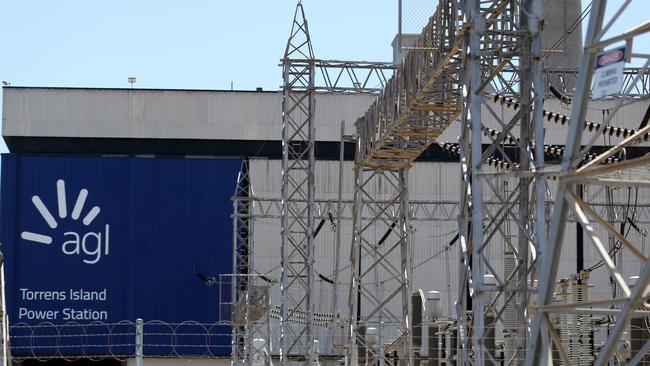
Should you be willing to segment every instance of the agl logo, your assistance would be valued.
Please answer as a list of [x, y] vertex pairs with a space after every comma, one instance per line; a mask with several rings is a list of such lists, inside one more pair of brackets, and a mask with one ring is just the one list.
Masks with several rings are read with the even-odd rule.
[[[62, 252], [66, 255], [70, 255], [81, 256], [84, 263], [91, 264], [95, 264], [99, 262], [103, 256], [109, 256], [109, 238], [110, 228], [107, 223], [104, 228], [104, 232], [94, 232], [90, 231], [84, 232], [69, 231], [64, 233], [64, 241], [61, 245]], [[38, 195], [33, 195], [32, 200], [33, 204], [47, 224], [52, 229], [56, 229], [59, 225], [57, 221]], [[68, 217], [67, 209], [65, 181], [61, 179], [56, 182], [57, 190], [58, 218], [63, 219]], [[69, 218], [77, 222], [82, 215], [88, 192], [86, 188], [80, 190]], [[53, 237], [49, 235], [41, 234], [28, 231], [21, 232], [21, 238], [31, 242], [50, 245], [53, 241]], [[93, 206], [85, 215], [81, 220], [84, 226], [89, 226], [101, 212], [99, 206]]]

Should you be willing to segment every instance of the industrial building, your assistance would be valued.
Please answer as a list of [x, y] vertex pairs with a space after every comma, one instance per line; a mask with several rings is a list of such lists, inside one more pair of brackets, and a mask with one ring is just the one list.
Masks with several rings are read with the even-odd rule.
[[[645, 288], [650, 282], [645, 242], [650, 228], [650, 193], [648, 189], [648, 66], [629, 68], [630, 59], [647, 57], [633, 52], [631, 40], [649, 29], [641, 26], [628, 34], [603, 38], [607, 21], [601, 0], [582, 11], [579, 1], [472, 1], [440, 0], [422, 34], [397, 34], [393, 62], [333, 61], [314, 57], [302, 4], [298, 3], [282, 65], [283, 91], [250, 91], [3, 87], [2, 134], [10, 152], [2, 157], [1, 237], [4, 262], [6, 312], [4, 353], [19, 363], [99, 360], [107, 364], [212, 364], [258, 366], [306, 364], [349, 365], [587, 365], [642, 364], [650, 347]], [[619, 90], [599, 98], [590, 84], [595, 62], [623, 42]], [[579, 26], [584, 18], [586, 32], [585, 48]]]

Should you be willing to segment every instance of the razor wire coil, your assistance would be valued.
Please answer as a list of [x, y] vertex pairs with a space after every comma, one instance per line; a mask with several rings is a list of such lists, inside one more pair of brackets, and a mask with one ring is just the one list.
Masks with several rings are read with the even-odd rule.
[[[68, 322], [63, 324], [55, 324], [48, 322], [33, 324], [22, 322], [14, 324], [10, 327], [10, 345], [14, 360], [33, 359], [44, 361], [52, 359], [62, 359], [69, 361], [84, 359], [94, 360], [109, 359], [123, 360], [134, 356], [136, 348], [136, 321], [104, 322], [96, 321], [91, 323]], [[205, 323], [187, 321], [174, 323], [153, 320], [142, 322], [144, 357], [150, 357], [191, 359], [200, 358], [214, 358], [228, 356], [231, 348], [231, 330], [223, 327], [231, 325], [227, 322]]]

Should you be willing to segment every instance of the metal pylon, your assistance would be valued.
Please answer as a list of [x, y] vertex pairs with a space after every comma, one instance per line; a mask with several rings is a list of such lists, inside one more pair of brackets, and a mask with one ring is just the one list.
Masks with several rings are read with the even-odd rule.
[[[315, 157], [314, 153], [315, 139], [314, 119], [315, 95], [315, 67], [313, 62], [294, 64], [294, 60], [315, 60], [307, 23], [302, 5], [299, 1], [296, 7], [290, 34], [282, 61], [283, 79], [282, 180], [281, 258], [282, 262], [280, 318], [281, 323], [280, 350], [281, 361], [284, 366], [289, 365], [289, 356], [311, 366], [314, 358], [314, 342], [312, 329], [314, 325], [314, 306], [311, 291], [314, 286], [314, 175]], [[300, 318], [305, 320], [297, 324], [289, 323], [291, 318]]]
[[[412, 268], [410, 261], [411, 248], [409, 239], [410, 215], [408, 196], [408, 169], [397, 169], [379, 170], [359, 164], [358, 157], [355, 166], [355, 183], [353, 213], [353, 238], [350, 255], [352, 278], [349, 296], [350, 338], [348, 351], [349, 365], [381, 365], [385, 353], [397, 352], [400, 359], [409, 365], [413, 364], [411, 320], [410, 319]], [[373, 345], [365, 335], [368, 328], [379, 329], [379, 342], [382, 342], [384, 327], [398, 329], [387, 342]], [[358, 131], [364, 128], [357, 126]], [[362, 134], [359, 138], [366, 138]]]
[[[463, 104], [461, 119], [462, 129], [460, 141], [462, 184], [461, 197], [462, 207], [459, 223], [463, 267], [458, 312], [462, 348], [458, 355], [462, 361], [478, 365], [498, 363], [494, 350], [487, 349], [486, 339], [497, 324], [503, 330], [506, 364], [515, 365], [523, 361], [528, 333], [529, 316], [527, 309], [534, 276], [536, 254], [543, 245], [545, 228], [545, 179], [543, 174], [544, 158], [543, 143], [542, 99], [544, 95], [541, 59], [541, 0], [526, 0], [518, 2], [467, 0], [463, 12], [469, 30], [464, 34], [463, 59], [464, 86], [467, 91]], [[488, 96], [496, 90], [522, 102], [514, 118], [505, 120], [497, 105]], [[485, 161], [495, 156], [506, 163], [507, 169], [491, 168]], [[486, 139], [487, 123], [489, 119], [496, 119], [495, 127], [500, 130]], [[485, 209], [486, 200], [498, 206], [492, 210]], [[503, 69], [508, 69], [508, 78], [502, 76]], [[513, 228], [515, 233], [509, 233], [508, 227]]]
[[232, 366], [243, 366], [261, 365], [272, 366], [271, 354], [272, 346], [270, 336], [271, 332], [270, 315], [270, 277], [261, 275], [255, 272], [253, 251], [254, 247], [253, 213], [255, 200], [252, 190], [248, 160], [244, 160], [237, 179], [237, 183], [233, 199], [233, 273], [230, 277], [231, 294], [232, 346]]
[[[635, 54], [632, 49], [634, 38], [650, 31], [650, 26], [647, 22], [622, 34], [609, 35], [608, 30], [618, 23], [631, 1], [626, 1], [606, 18], [606, 0], [594, 0], [592, 6], [585, 43], [570, 120], [566, 145], [562, 159], [548, 239], [548, 245], [542, 257], [543, 264], [539, 280], [539, 290], [525, 365], [551, 364], [550, 356], [552, 348], [556, 350], [565, 366], [571, 364], [566, 347], [561, 341], [553, 320], [563, 313], [598, 315], [606, 314], [613, 321], [605, 328], [607, 336], [604, 344], [599, 348], [594, 365], [609, 365], [631, 317], [642, 316], [647, 288], [650, 283], [650, 262], [634, 243], [620, 233], [589, 204], [582, 199], [576, 189], [577, 184], [590, 184], [600, 186], [633, 187], [650, 187], [650, 159], [646, 156], [609, 164], [603, 164], [610, 158], [648, 138], [650, 126], [644, 127], [587, 163], [582, 165], [582, 157], [588, 153], [597, 137], [582, 142], [582, 126], [589, 103], [591, 84], [598, 53], [624, 41], [627, 45], [627, 60], [637, 58], [645, 62], [643, 69], [650, 67], [650, 56], [643, 54]], [[599, 299], [591, 298], [586, 302], [562, 304], [562, 308], [552, 303], [557, 286], [557, 278], [567, 217], [572, 213], [582, 225], [586, 237], [609, 273], [611, 280], [622, 294], [617, 298]], [[631, 83], [627, 84], [602, 125], [603, 130], [616, 115], [623, 102], [631, 100], [637, 83], [642, 77], [640, 71]], [[623, 269], [622, 263], [614, 261], [611, 253], [604, 245], [603, 233], [615, 239], [626, 254], [638, 261], [638, 266], [629, 260]], [[633, 269], [638, 269], [638, 277], [633, 288], [628, 284], [622, 273], [629, 273]], [[632, 359], [630, 365], [636, 365], [650, 348], [650, 343], [646, 343]]]
[[314, 233], [315, 197], [314, 193], [315, 139], [314, 113], [315, 105], [315, 93], [362, 93], [377, 94], [386, 83], [387, 76], [395, 67], [392, 63], [380, 62], [329, 60], [315, 59], [303, 6], [299, 1], [296, 8], [289, 37], [282, 62], [283, 72], [283, 113], [282, 214], [281, 228], [282, 232], [282, 267], [280, 316], [281, 328], [280, 351], [283, 365], [287, 365], [289, 357], [310, 364], [314, 361], [314, 301], [310, 292], [314, 286]]

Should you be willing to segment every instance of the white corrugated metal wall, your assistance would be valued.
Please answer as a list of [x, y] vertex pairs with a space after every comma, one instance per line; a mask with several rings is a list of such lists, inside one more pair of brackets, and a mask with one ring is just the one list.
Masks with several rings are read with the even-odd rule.
[[[129, 138], [244, 140], [281, 140], [282, 95], [281, 91], [267, 92], [167, 90], [53, 88], [29, 88], [9, 87], [3, 89], [3, 136]], [[338, 141], [340, 137], [340, 121], [348, 118], [348, 128], [352, 128], [351, 116], [361, 116], [373, 100], [371, 95], [316, 94], [318, 110], [315, 121], [318, 128], [318, 141]]]
[[[413, 220], [413, 289], [438, 290], [442, 292], [443, 313], [446, 318], [454, 313], [453, 307], [458, 295], [458, 279], [460, 258], [458, 244], [449, 251], [443, 250], [457, 232], [456, 213], [442, 221]], [[409, 177], [410, 201], [437, 200], [443, 201], [456, 200], [460, 197], [460, 169], [458, 163], [441, 163], [419, 162], [411, 169]], [[256, 270], [280, 279], [280, 218], [268, 218], [255, 220], [255, 242], [254, 257]], [[346, 316], [350, 273], [348, 263], [352, 231], [350, 220], [344, 220], [342, 230], [341, 270], [337, 309], [331, 309], [333, 285], [320, 279], [316, 280], [314, 292], [318, 312], [338, 312]], [[254, 193], [258, 197], [280, 197], [281, 165], [280, 160], [252, 159], [250, 170]], [[316, 272], [328, 278], [333, 279], [336, 234], [326, 223], [316, 240]], [[316, 195], [318, 199], [337, 201], [339, 163], [335, 161], [318, 161], [316, 165]], [[566, 228], [559, 278], [567, 278], [576, 272], [576, 226], [572, 219]], [[592, 298], [606, 298], [611, 296], [609, 274], [604, 266], [593, 271], [590, 278]], [[495, 236], [486, 255], [497, 271], [503, 273], [503, 257], [507, 247], [503, 236]], [[343, 200], [351, 200], [353, 191], [353, 174], [351, 162], [344, 162]], [[638, 270], [638, 260], [624, 250], [620, 259], [624, 265], [626, 278]], [[589, 267], [598, 261], [598, 256], [585, 234], [585, 267]], [[594, 202], [604, 202], [604, 191], [592, 186], [587, 188], [585, 196]], [[325, 335], [329, 331], [321, 331], [321, 353], [328, 354], [333, 340]], [[650, 249], [646, 249], [642, 237], [632, 229], [628, 237], [649, 255]], [[614, 202], [623, 203], [628, 201], [627, 189], [614, 189]], [[650, 200], [650, 192], [640, 190], [637, 202], [647, 205]], [[636, 222], [641, 228], [650, 229], [650, 219], [641, 216]], [[272, 293], [272, 302], [279, 305], [279, 286], [274, 286]], [[514, 236], [517, 232], [517, 226], [511, 221], [504, 225]], [[385, 233], [386, 227], [373, 227], [377, 240]], [[551, 181], [548, 192], [554, 195], [555, 185]], [[367, 267], [372, 259], [366, 258], [361, 267]], [[279, 328], [275, 326], [275, 339], [279, 339]], [[606, 245], [607, 237], [602, 230], [598, 229], [604, 239]], [[391, 331], [387, 330], [385, 339], [390, 339]], [[399, 307], [394, 303], [394, 311], [399, 312]], [[341, 329], [337, 334], [341, 338], [343, 334]], [[629, 197], [634, 202], [635, 194]]]
[[[268, 92], [161, 90], [33, 88], [7, 87], [3, 89], [3, 136], [124, 138], [199, 139], [232, 140], [281, 140], [281, 92]], [[355, 120], [363, 115], [374, 99], [371, 95], [355, 94], [317, 94], [315, 120], [318, 141], [340, 141], [340, 121], [346, 120], [346, 133], [353, 133]], [[623, 106], [610, 125], [637, 129], [650, 101], [640, 101]], [[507, 120], [515, 114], [514, 109], [488, 102], [483, 107], [483, 117], [486, 121], [485, 125], [497, 130], [501, 129], [487, 106], [499, 117]], [[591, 103], [586, 116], [591, 121], [602, 123], [614, 106], [615, 101], [599, 101]], [[561, 145], [565, 143], [567, 127], [549, 121], [546, 125], [546, 144]], [[556, 99], [548, 99], [544, 106], [546, 110], [570, 115], [570, 108]], [[460, 133], [457, 121], [439, 138], [440, 142], [456, 142]], [[606, 140], [600, 135], [595, 145], [615, 143], [623, 139], [614, 137]], [[583, 141], [594, 135], [586, 131]], [[484, 137], [483, 142], [490, 142], [489, 138]], [[516, 126], [512, 134], [517, 135]]]

